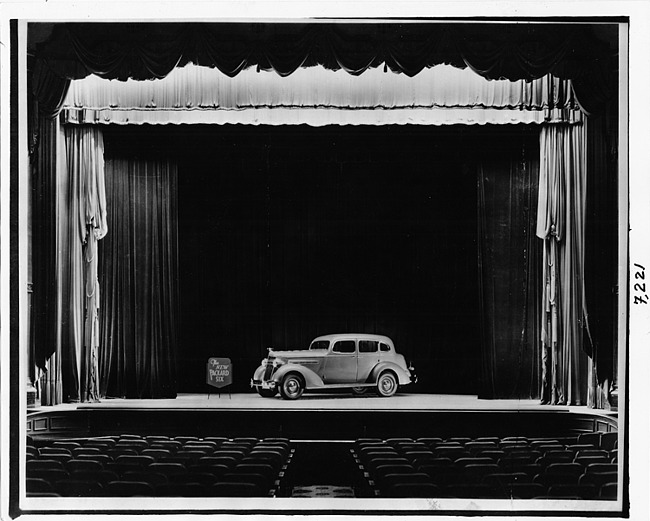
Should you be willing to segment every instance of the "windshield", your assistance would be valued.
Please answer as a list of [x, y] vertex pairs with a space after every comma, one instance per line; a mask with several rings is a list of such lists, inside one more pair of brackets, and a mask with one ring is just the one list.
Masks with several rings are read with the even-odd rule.
[[329, 347], [330, 342], [327, 340], [319, 340], [311, 343], [309, 350], [323, 349], [327, 350]]

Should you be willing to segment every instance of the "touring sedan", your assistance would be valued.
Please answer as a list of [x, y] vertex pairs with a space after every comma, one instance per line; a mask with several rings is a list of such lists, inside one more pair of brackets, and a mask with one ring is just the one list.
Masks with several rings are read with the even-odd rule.
[[373, 388], [380, 396], [387, 397], [394, 395], [400, 385], [407, 385], [416, 381], [412, 366], [408, 366], [403, 355], [397, 353], [392, 340], [388, 336], [367, 334], [333, 334], [316, 337], [306, 350], [276, 351], [270, 348], [268, 355], [256, 370], [250, 383], [262, 397], [273, 397], [279, 392], [284, 399], [294, 400], [300, 398], [305, 391], [321, 389], [351, 389], [354, 394], [362, 394]]

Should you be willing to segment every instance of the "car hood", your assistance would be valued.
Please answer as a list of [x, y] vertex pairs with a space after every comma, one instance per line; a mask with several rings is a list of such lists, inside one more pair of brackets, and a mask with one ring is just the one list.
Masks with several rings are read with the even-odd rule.
[[327, 353], [326, 349], [315, 349], [311, 350], [291, 350], [279, 351], [271, 350], [268, 355], [273, 357], [287, 359], [303, 358], [308, 357], [316, 358], [325, 356]]

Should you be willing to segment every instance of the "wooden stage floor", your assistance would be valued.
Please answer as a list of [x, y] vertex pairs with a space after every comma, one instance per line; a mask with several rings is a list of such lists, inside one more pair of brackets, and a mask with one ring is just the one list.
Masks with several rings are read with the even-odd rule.
[[617, 417], [616, 411], [599, 411], [582, 406], [561, 406], [541, 405], [538, 400], [488, 400], [480, 399], [475, 395], [416, 394], [402, 393], [386, 398], [371, 394], [357, 397], [346, 394], [319, 393], [307, 394], [295, 401], [285, 400], [277, 396], [273, 398], [263, 398], [254, 393], [222, 393], [209, 394], [180, 394], [174, 399], [134, 399], [104, 398], [97, 402], [63, 404], [55, 406], [39, 406], [29, 409], [29, 412], [47, 412], [82, 409], [148, 409], [201, 410], [205, 409], [226, 410], [259, 410], [308, 411], [318, 410], [347, 411], [353, 410], [366, 411], [531, 411], [548, 411], [601, 414], [606, 416]]

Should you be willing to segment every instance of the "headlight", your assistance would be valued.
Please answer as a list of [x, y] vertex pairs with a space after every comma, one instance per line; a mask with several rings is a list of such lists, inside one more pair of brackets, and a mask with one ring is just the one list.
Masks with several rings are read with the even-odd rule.
[[273, 366], [276, 367], [278, 367], [285, 364], [287, 362], [281, 359], [277, 359], [277, 357], [273, 362]]
[[267, 360], [266, 358], [261, 361], [261, 365], [262, 367], [266, 367], [268, 363], [268, 358]]

